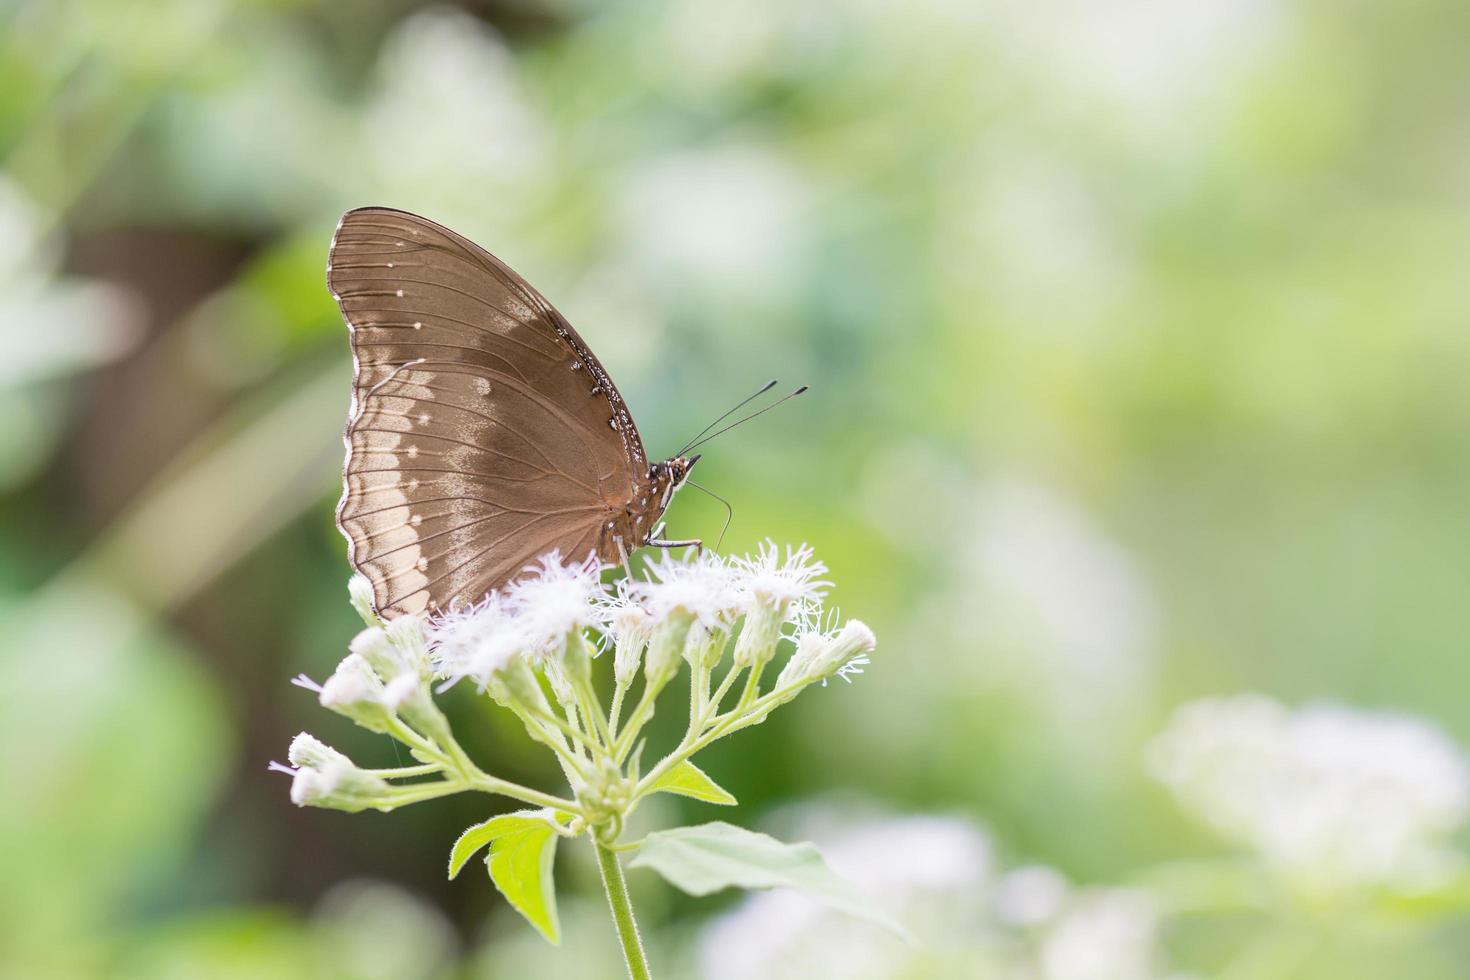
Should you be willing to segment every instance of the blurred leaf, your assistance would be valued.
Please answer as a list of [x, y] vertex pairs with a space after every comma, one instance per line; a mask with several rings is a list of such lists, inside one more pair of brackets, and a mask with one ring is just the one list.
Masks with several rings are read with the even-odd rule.
[[650, 787], [649, 792], [664, 792], [687, 797], [718, 805], [736, 805], [738, 801], [734, 796], [714, 782], [711, 778], [691, 762], [686, 760], [668, 771]]
[[173, 888], [192, 841], [193, 830], [227, 771], [229, 742], [224, 713], [212, 687], [192, 656], [111, 588], [72, 577], [59, 582], [16, 607], [0, 610], [0, 738], [13, 748], [0, 762], [6, 805], [0, 808], [0, 857], [9, 887], [0, 895], [0, 948], [32, 947], [38, 955], [79, 935], [93, 935], [113, 917], [114, 903], [146, 893], [147, 888]]
[[810, 895], [843, 912], [883, 926], [908, 940], [912, 938], [906, 929], [881, 910], [854, 885], [834, 873], [814, 845], [808, 843], [786, 844], [768, 836], [721, 822], [710, 823], [649, 834], [629, 867], [650, 867], [686, 893], [702, 896], [730, 887], [749, 889], [792, 888]]

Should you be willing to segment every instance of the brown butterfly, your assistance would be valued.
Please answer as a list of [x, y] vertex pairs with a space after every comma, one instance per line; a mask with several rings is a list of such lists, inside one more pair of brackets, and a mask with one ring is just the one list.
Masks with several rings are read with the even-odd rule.
[[632, 416], [604, 368], [569, 323], [542, 295], [497, 258], [453, 231], [408, 212], [376, 207], [352, 210], [342, 217], [330, 247], [327, 280], [350, 331], [355, 374], [345, 440], [344, 488], [336, 520], [348, 542], [350, 562], [371, 582], [378, 612], [386, 617], [448, 607], [457, 600], [474, 601], [515, 577], [535, 558], [556, 548], [564, 559], [627, 563], [627, 556], [641, 546], [676, 547], [700, 542], [659, 540], [657, 522], [699, 458], [681, 455], [650, 465]]

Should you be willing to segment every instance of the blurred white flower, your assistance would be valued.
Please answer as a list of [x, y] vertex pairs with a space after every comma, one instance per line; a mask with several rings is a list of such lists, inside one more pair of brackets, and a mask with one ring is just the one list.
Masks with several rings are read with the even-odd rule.
[[107, 362], [123, 354], [141, 337], [132, 295], [115, 286], [93, 280], [57, 277], [62, 239], [48, 231], [55, 219], [0, 170], [0, 281], [6, 286], [0, 296], [0, 323], [7, 324], [7, 356], [0, 360], [0, 388], [46, 380]]
[[358, 879], [334, 886], [322, 899], [312, 913], [313, 932], [333, 974], [360, 980], [433, 980], [453, 975], [458, 943], [454, 927], [436, 906], [390, 883]]
[[1149, 748], [1149, 768], [1191, 812], [1229, 839], [1256, 849], [1269, 864], [1302, 888], [1327, 891], [1355, 885], [1383, 885], [1407, 889], [1432, 885], [1461, 860], [1445, 846], [1445, 838], [1463, 826], [1470, 815], [1470, 769], [1462, 752], [1435, 726], [1414, 717], [1316, 704], [1293, 711], [1264, 696], [1249, 694], [1230, 698], [1207, 699], [1183, 706]]
[[[985, 834], [966, 820], [936, 816], [882, 817], [854, 825], [838, 816], [815, 809], [800, 822], [807, 824], [796, 836], [815, 838], [832, 869], [865, 889], [932, 946], [955, 945], [975, 928], [991, 865], [991, 846]], [[701, 937], [699, 959], [704, 980], [781, 980], [785, 978], [840, 977], [861, 980], [903, 976], [904, 965], [914, 963], [916, 950], [893, 937], [792, 891], [754, 893], [729, 912], [712, 920]]]
[[1198, 133], [1200, 110], [1254, 64], [1283, 27], [1283, 5], [1275, 0], [1120, 0], [1101, 4], [1078, 0], [1046, 0], [1040, 3], [1009, 0], [989, 6], [1000, 52], [1009, 54], [1018, 66], [1041, 75], [1044, 81], [1087, 101], [1111, 127], [1151, 135], [1191, 136]]
[[546, 164], [548, 138], [543, 124], [522, 95], [514, 61], [501, 40], [481, 21], [460, 11], [440, 7], [417, 13], [401, 22], [387, 38], [378, 62], [379, 87], [363, 116], [363, 138], [387, 184], [401, 187], [404, 181], [416, 181], [427, 193], [443, 184], [446, 162], [452, 161], [455, 181], [483, 192], [483, 181], [507, 182], [533, 175]]
[[995, 903], [996, 916], [1004, 924], [1017, 927], [1029, 927], [1041, 924], [1058, 915], [1070, 891], [1066, 878], [1053, 868], [1041, 865], [1032, 865], [1016, 869], [1003, 876], [997, 884]]
[[1155, 664], [1156, 609], [1154, 599], [1128, 552], [1096, 528], [1085, 513], [1042, 486], [1008, 478], [994, 482], [982, 491], [977, 517], [977, 531], [960, 560], [973, 571], [967, 590], [959, 599], [969, 610], [962, 620], [975, 624], [994, 653], [976, 664], [978, 670], [1011, 672], [1001, 680], [1035, 693], [1068, 720], [1121, 722], [1152, 695]]
[[649, 276], [682, 288], [689, 286], [755, 304], [768, 303], [788, 295], [800, 276], [802, 215], [807, 197], [806, 185], [792, 163], [772, 149], [738, 145], [688, 152], [654, 160], [628, 178], [621, 204], [623, 234], [629, 253], [649, 270]]
[[[1012, 328], [1021, 344], [1039, 345], [1065, 344], [1089, 350], [1130, 337], [1118, 310], [1141, 273], [1130, 231], [1109, 208], [1109, 199], [1086, 180], [1078, 165], [1034, 150], [988, 148], [970, 184], [961, 184], [953, 207], [944, 215], [946, 238], [937, 262], [961, 302], [995, 312], [999, 324]], [[984, 277], [975, 276], [977, 266], [989, 270]]]
[[1042, 934], [1036, 955], [1039, 977], [1043, 980], [1152, 980], [1162, 975], [1158, 963], [1157, 945], [1159, 916], [1153, 899], [1147, 893], [1129, 889], [1108, 888], [1081, 890], [1068, 900], [1058, 917], [1047, 926]]

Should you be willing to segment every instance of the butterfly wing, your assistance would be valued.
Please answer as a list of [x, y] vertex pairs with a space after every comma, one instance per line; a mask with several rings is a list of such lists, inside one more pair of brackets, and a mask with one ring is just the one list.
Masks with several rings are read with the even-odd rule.
[[349, 328], [354, 359], [353, 397], [345, 436], [344, 491], [336, 514], [354, 566], [372, 582], [378, 612], [387, 616], [445, 607], [457, 599], [473, 601], [517, 575], [532, 559], [555, 548], [572, 561], [594, 554], [611, 561], [602, 531], [648, 478], [645, 453], [633, 420], [607, 373], [561, 314], [521, 277], [476, 244], [425, 218], [392, 209], [363, 208], [344, 215], [329, 252], [328, 282]]

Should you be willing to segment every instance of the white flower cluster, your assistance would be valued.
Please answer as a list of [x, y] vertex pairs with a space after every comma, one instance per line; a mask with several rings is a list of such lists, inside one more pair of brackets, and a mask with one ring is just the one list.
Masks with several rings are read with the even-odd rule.
[[1128, 888], [1075, 887], [1055, 869], [1034, 864], [996, 876], [992, 842], [980, 828], [964, 818], [936, 815], [878, 816], [853, 822], [850, 805], [831, 812], [819, 807], [798, 817], [799, 833], [817, 841], [833, 869], [859, 886], [917, 935], [921, 946], [907, 944], [800, 894], [782, 890], [756, 893], [708, 924], [699, 947], [701, 975], [713, 980], [774, 980], [836, 976], [858, 980], [888, 980], [895, 977], [988, 977], [997, 980], [1159, 980], [1166, 975], [1159, 947], [1160, 911], [1148, 893]]
[[769, 541], [755, 555], [723, 559], [708, 553], [680, 561], [666, 552], [660, 560], [647, 562], [647, 578], [621, 581], [615, 588], [602, 585], [597, 564], [564, 565], [556, 552], [544, 557], [522, 578], [472, 606], [447, 613], [429, 625], [429, 648], [433, 672], [450, 684], [466, 678], [492, 693], [511, 680], [522, 663], [541, 669], [581, 669], [575, 661], [588, 649], [575, 641], [590, 627], [616, 648], [614, 670], [619, 685], [629, 683], [641, 664], [651, 677], [666, 680], [682, 658], [691, 660], [700, 649], [720, 655], [736, 621], [745, 620], [733, 653], [738, 664], [747, 667], [770, 660], [783, 637], [795, 644], [777, 686], [844, 676], [858, 670], [876, 643], [871, 630], [854, 620], [837, 629], [821, 629], [821, 601], [830, 583], [822, 579], [827, 569], [807, 547], [788, 548], [783, 557]]
[[404, 617], [387, 626], [368, 626], [353, 639], [347, 656], [324, 683], [318, 684], [302, 674], [292, 682], [316, 693], [322, 706], [345, 716], [370, 731], [387, 732], [399, 714], [418, 720], [427, 712], [432, 711], [426, 682], [430, 676], [427, 649], [421, 621], [415, 617]]
[[1417, 718], [1324, 705], [1309, 706], [1293, 711], [1264, 696], [1248, 695], [1198, 701], [1182, 707], [1149, 748], [1150, 769], [1188, 809], [1227, 838], [1252, 848], [1295, 885], [1316, 891], [1377, 884], [1404, 889], [1431, 886], [1459, 861], [1443, 842], [1470, 818], [1470, 770], [1462, 753], [1439, 729]]

